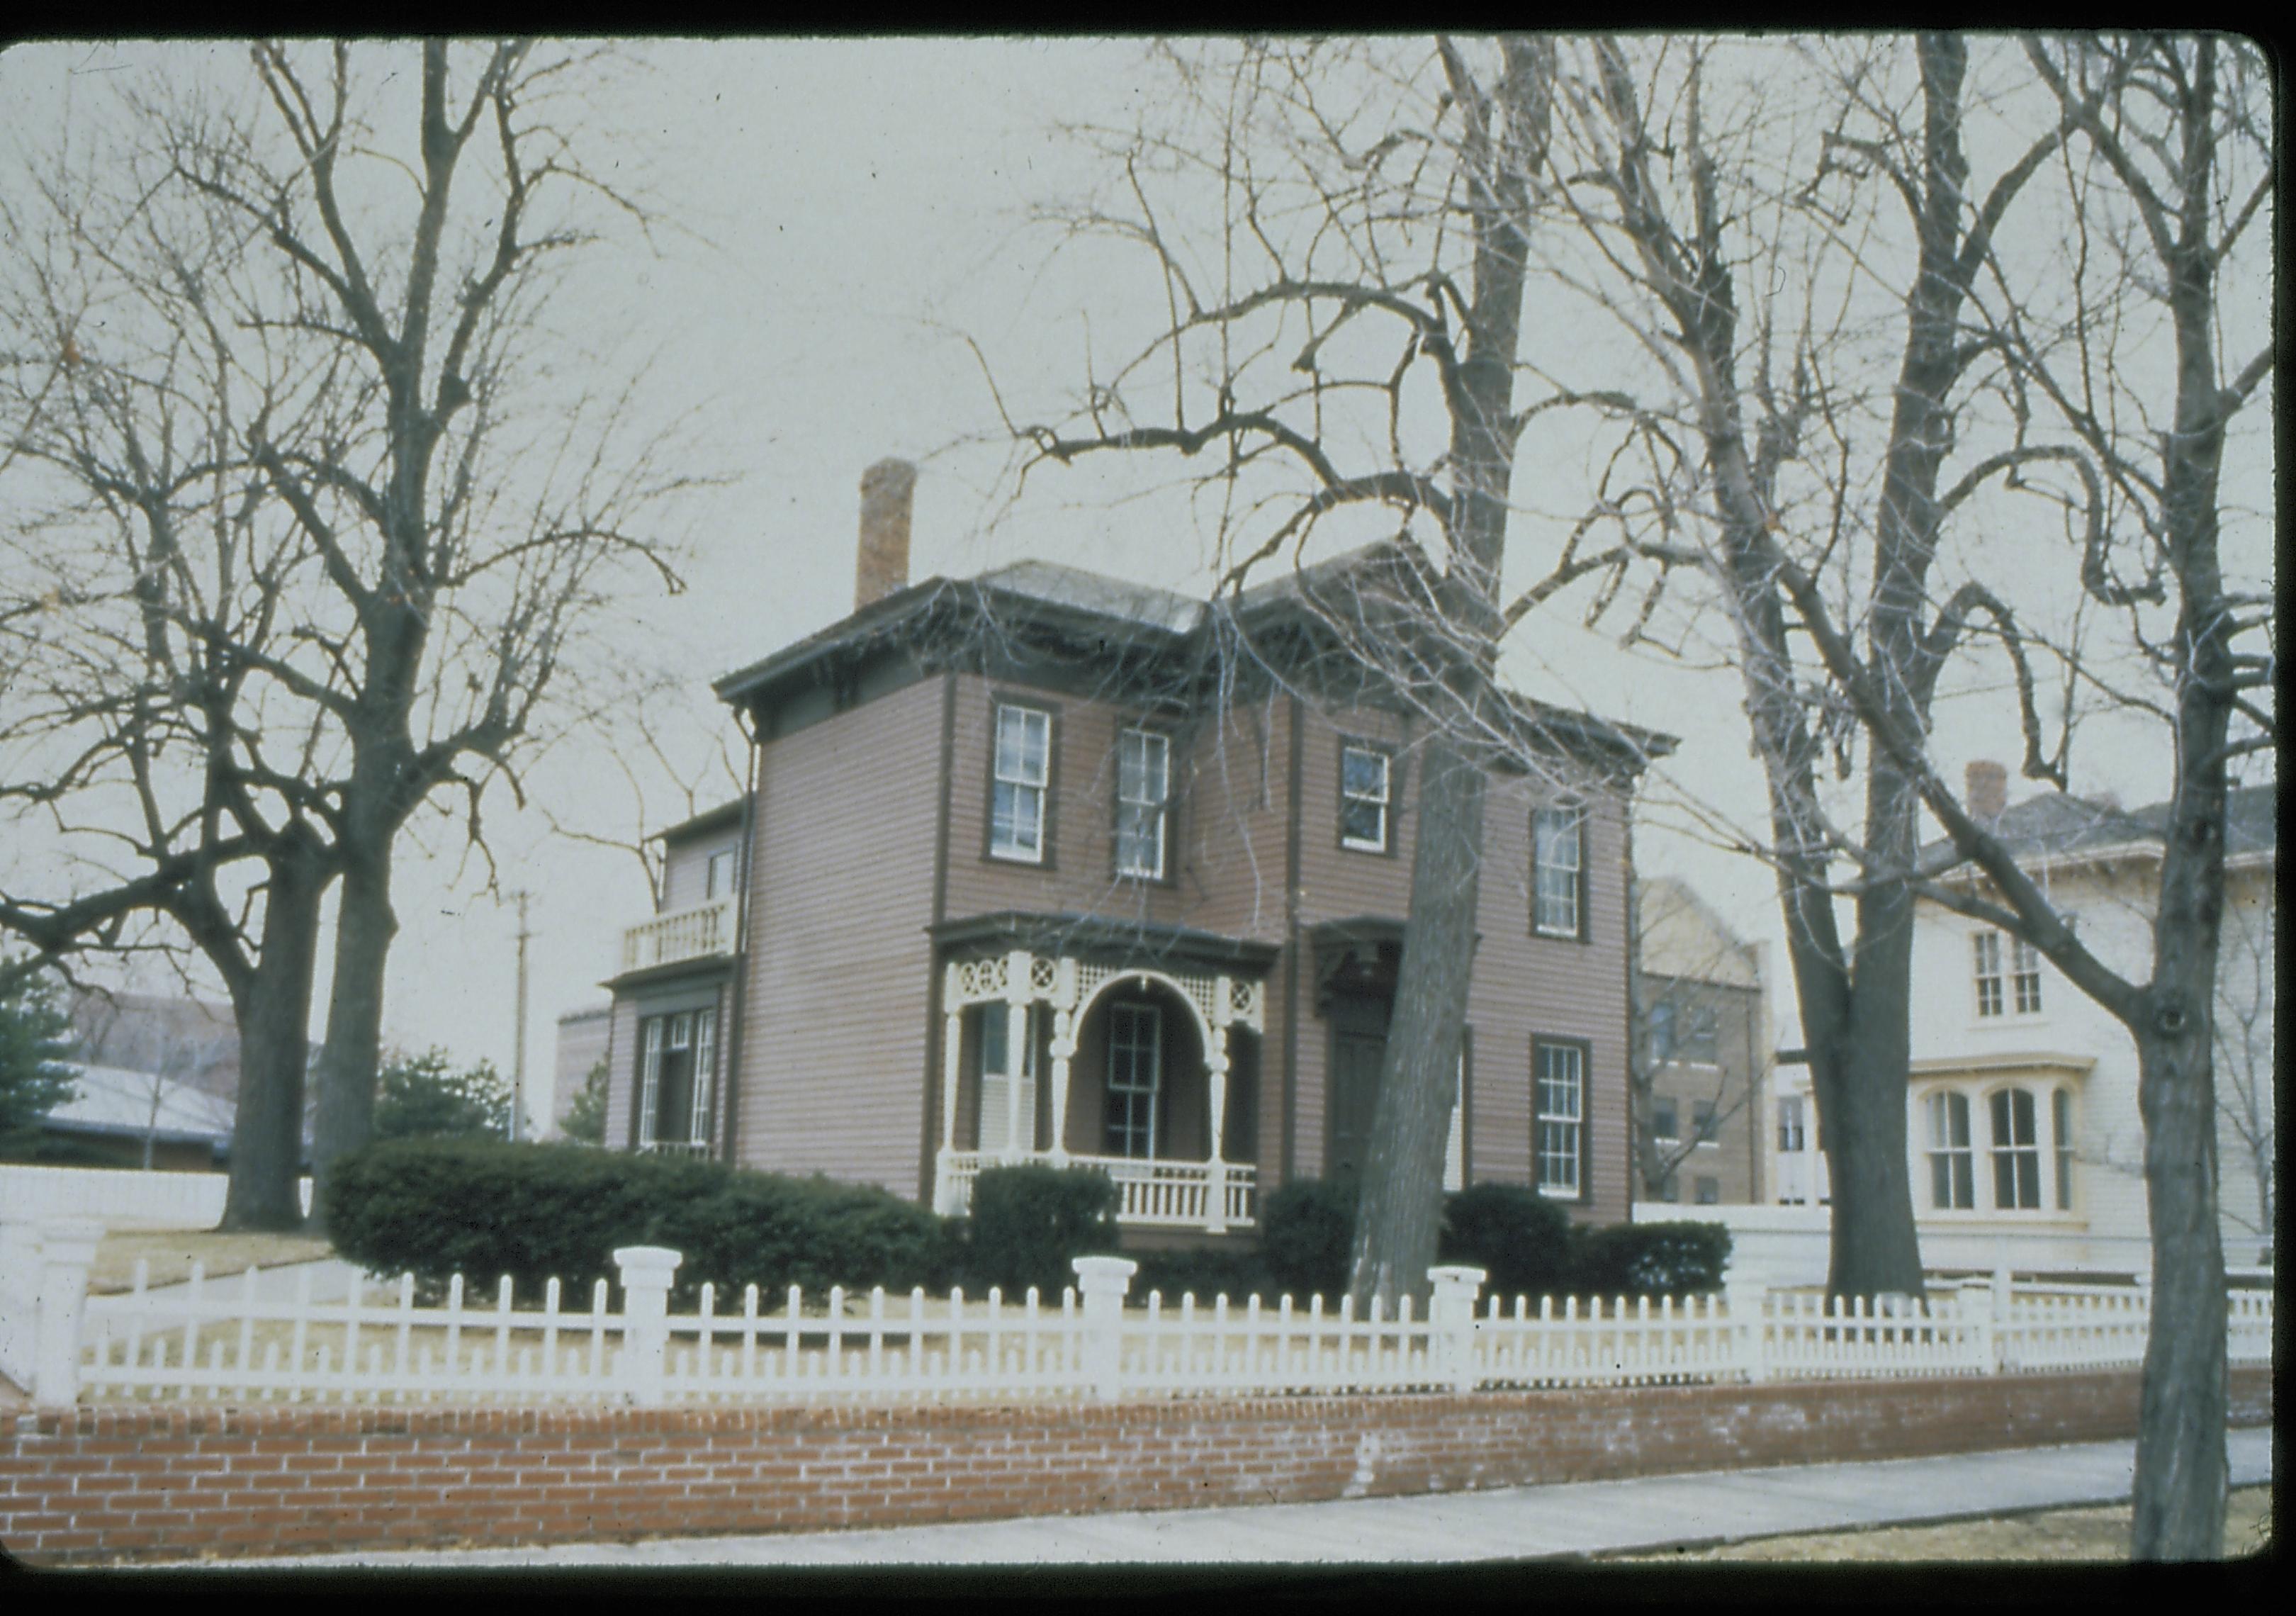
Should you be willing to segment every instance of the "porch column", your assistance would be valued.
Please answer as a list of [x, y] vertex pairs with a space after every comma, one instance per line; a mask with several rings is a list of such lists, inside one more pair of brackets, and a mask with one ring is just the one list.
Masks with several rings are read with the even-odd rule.
[[943, 1062], [943, 1138], [938, 1158], [934, 1201], [936, 1211], [945, 1216], [954, 1215], [952, 1172], [956, 1135], [963, 1013], [959, 997], [959, 972], [953, 961], [945, 967], [942, 1002], [947, 1008], [945, 1017]]
[[1227, 1227], [1226, 1201], [1226, 1172], [1224, 1156], [1224, 1133], [1226, 1086], [1229, 1069], [1228, 1046], [1232, 981], [1225, 975], [1216, 978], [1212, 1000], [1216, 1014], [1211, 1047], [1207, 1055], [1210, 1147], [1208, 1169], [1206, 1232], [1225, 1233]]
[[[1008, 1024], [1006, 1090], [1007, 1124], [1003, 1160], [1009, 1163], [1019, 1161], [1027, 1152], [1021, 1141], [1022, 1080], [1028, 1066], [1027, 1013], [1032, 992], [1031, 980], [1033, 958], [1029, 951], [1017, 949], [1008, 953], [1006, 987]], [[1033, 1143], [1033, 1114], [1029, 1117], [1031, 1146]]]
[[1065, 1166], [1069, 1159], [1064, 1141], [1070, 1064], [1076, 1047], [1076, 960], [1063, 956], [1056, 964], [1054, 996], [1054, 1018], [1050, 1046], [1051, 1121], [1050, 1161], [1056, 1167]]

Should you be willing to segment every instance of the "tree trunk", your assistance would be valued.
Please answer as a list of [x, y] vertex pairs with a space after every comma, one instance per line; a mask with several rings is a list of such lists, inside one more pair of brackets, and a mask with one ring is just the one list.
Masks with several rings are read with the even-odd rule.
[[1409, 915], [1354, 1235], [1349, 1288], [1359, 1308], [1376, 1297], [1391, 1308], [1406, 1295], [1425, 1300], [1428, 1267], [1435, 1259], [1442, 1211], [1442, 1172], [1472, 967], [1486, 782], [1481, 769], [1439, 733], [1426, 749], [1422, 771]]
[[380, 1056], [385, 971], [398, 924], [390, 898], [390, 864], [388, 857], [357, 860], [346, 865], [340, 905], [326, 1035], [317, 1066], [318, 1100], [313, 1153], [315, 1187], [313, 1215], [315, 1229], [324, 1231], [324, 1194], [335, 1161], [371, 1140]]
[[306, 845], [270, 859], [259, 958], [236, 1007], [241, 1035], [242, 1067], [222, 1229], [291, 1232], [302, 1226], [299, 1186], [308, 1029], [325, 865], [317, 850]]

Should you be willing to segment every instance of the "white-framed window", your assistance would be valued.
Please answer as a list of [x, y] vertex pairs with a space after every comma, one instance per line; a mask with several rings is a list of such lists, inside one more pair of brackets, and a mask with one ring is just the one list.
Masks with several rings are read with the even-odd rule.
[[1998, 1017], [2004, 1013], [2005, 1003], [2001, 958], [2001, 934], [1994, 930], [1973, 933], [1972, 941], [1977, 1014], [1982, 1018]]
[[2016, 1013], [2021, 1015], [2038, 1014], [2042, 1009], [2040, 957], [2039, 951], [2021, 937], [2012, 939], [2011, 979], [2013, 1002]]
[[1803, 1102], [1799, 1096], [1781, 1098], [1777, 1103], [1777, 1149], [1784, 1153], [1797, 1153], [1806, 1150], [1806, 1125]]
[[1961, 1094], [1942, 1090], [1931, 1093], [1925, 1102], [1931, 1186], [1931, 1207], [1940, 1210], [1972, 1210], [1974, 1206], [1974, 1177], [1968, 1097]]
[[641, 1023], [639, 1077], [636, 1099], [636, 1143], [640, 1151], [709, 1143], [714, 1096], [715, 1009], [701, 1009], [645, 1018]]
[[1390, 847], [1392, 759], [1387, 753], [1371, 747], [1345, 745], [1341, 752], [1341, 845], [1349, 849], [1385, 852]]
[[1049, 711], [1002, 702], [996, 706], [989, 850], [994, 857], [1040, 864], [1045, 857], [1046, 799], [1050, 761], [1052, 718]]
[[1534, 930], [1543, 935], [1577, 938], [1582, 936], [1583, 808], [1574, 804], [1536, 808], [1532, 826]]
[[2038, 1210], [2042, 1205], [2040, 1178], [2041, 1162], [2034, 1095], [2023, 1087], [1995, 1090], [1988, 1103], [1995, 1209], [2002, 1210]]
[[707, 861], [705, 874], [705, 899], [714, 899], [732, 894], [734, 885], [737, 849], [728, 848], [711, 853]]
[[1573, 1045], [1535, 1041], [1533, 1054], [1536, 1096], [1534, 1153], [1538, 1188], [1545, 1194], [1574, 1199], [1582, 1194], [1584, 1134], [1584, 1050]]
[[2043, 1007], [2041, 956], [2035, 947], [2021, 938], [2005, 937], [1999, 931], [1987, 930], [1972, 934], [1977, 1014], [1981, 1018], [1999, 1018], [2013, 1013], [2021, 1016], [2039, 1014]]
[[1116, 871], [1119, 875], [1160, 881], [1166, 878], [1170, 764], [1168, 737], [1152, 731], [1126, 728], [1118, 736], [1116, 811]]
[[1107, 1080], [1104, 1133], [1108, 1154], [1128, 1159], [1152, 1160], [1157, 1154], [1161, 1063], [1160, 1055], [1161, 1012], [1151, 1004], [1117, 1004], [1110, 1006], [1107, 1034]]
[[[1017, 1063], [1011, 1045], [1010, 1005], [993, 1002], [980, 1008], [979, 1038], [980, 1109], [977, 1146], [985, 1156], [1006, 1153], [1008, 1142], [1015, 1151], [1026, 1151], [1034, 1144], [1037, 1074], [1037, 1008], [1031, 1005], [1024, 1013], [1024, 1033]], [[1019, 1114], [1017, 1133], [1013, 1126], [1015, 1111]]]

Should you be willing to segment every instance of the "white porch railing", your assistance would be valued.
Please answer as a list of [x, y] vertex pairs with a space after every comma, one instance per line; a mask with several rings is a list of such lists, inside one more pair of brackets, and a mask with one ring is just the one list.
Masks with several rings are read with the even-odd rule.
[[705, 1159], [710, 1155], [712, 1146], [709, 1141], [675, 1141], [656, 1139], [639, 1147], [642, 1153], [686, 1158]]
[[[1013, 1163], [1096, 1169], [1106, 1172], [1119, 1190], [1118, 1222], [1124, 1226], [1184, 1228], [1214, 1231], [1250, 1227], [1256, 1216], [1256, 1168], [1250, 1164], [1210, 1162], [1069, 1155], [1056, 1161], [1048, 1152], [1036, 1151], [1013, 1157]], [[933, 1205], [944, 1216], [963, 1216], [970, 1210], [972, 1182], [983, 1169], [1009, 1164], [996, 1153], [951, 1151], [943, 1153]], [[1223, 1217], [1214, 1218], [1215, 1178], [1219, 1179]]]
[[[1026, 1298], [829, 1293], [813, 1303], [793, 1287], [768, 1307], [753, 1286], [726, 1312], [709, 1286], [693, 1313], [668, 1308], [678, 1252], [644, 1246], [617, 1251], [622, 1307], [613, 1311], [605, 1281], [570, 1310], [554, 1280], [536, 1307], [520, 1307], [506, 1279], [488, 1304], [471, 1306], [457, 1276], [443, 1306], [417, 1306], [411, 1276], [334, 1301], [314, 1300], [308, 1266], [291, 1292], [251, 1271], [233, 1282], [151, 1287], [141, 1271], [127, 1293], [86, 1297], [86, 1275], [101, 1230], [83, 1221], [43, 1230], [29, 1349], [34, 1398], [43, 1407], [122, 1399], [324, 1401], [681, 1402], [849, 1397], [899, 1400], [1354, 1392], [1987, 1374], [2138, 1364], [2144, 1353], [2142, 1292], [2096, 1300], [1995, 1276], [1883, 1309], [1742, 1287], [1684, 1301], [1595, 1298], [1477, 1305], [1480, 1270], [1438, 1267], [1425, 1314], [1250, 1302], [1126, 1301], [1135, 1264], [1113, 1256], [1076, 1259], [1078, 1284], [1054, 1303]], [[2232, 1297], [2228, 1353], [2235, 1364], [2271, 1361], [2272, 1294], [2252, 1291]]]
[[699, 905], [660, 914], [648, 921], [627, 928], [623, 933], [621, 971], [627, 972], [731, 953], [734, 947], [734, 898], [730, 894]]

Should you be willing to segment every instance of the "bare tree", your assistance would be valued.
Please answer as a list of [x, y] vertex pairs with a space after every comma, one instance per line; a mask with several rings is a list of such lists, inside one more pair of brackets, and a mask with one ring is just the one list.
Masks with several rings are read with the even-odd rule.
[[[129, 98], [133, 138], [73, 168], [62, 154], [11, 226], [42, 247], [11, 291], [11, 452], [62, 489], [48, 531], [79, 542], [41, 552], [45, 611], [31, 631], [141, 575], [159, 513], [209, 552], [184, 562], [185, 587], [141, 602], [152, 636], [184, 635], [232, 681], [201, 709], [204, 768], [269, 731], [296, 737], [280, 757], [230, 763], [248, 782], [209, 792], [193, 814], [146, 811], [171, 833], [135, 849], [152, 873], [114, 890], [123, 906], [181, 906], [176, 860], [201, 874], [252, 856], [266, 859], [266, 926], [342, 877], [316, 1151], [318, 1171], [370, 1132], [388, 952], [396, 928], [389, 882], [398, 833], [441, 791], [457, 791], [474, 841], [487, 783], [507, 778], [537, 728], [578, 718], [586, 706], [569, 661], [612, 592], [648, 578], [676, 587], [662, 545], [637, 524], [690, 481], [631, 438], [631, 388], [567, 390], [549, 363], [570, 341], [551, 314], [562, 264], [612, 219], [645, 219], [578, 152], [594, 52], [432, 42], [408, 51], [399, 73], [357, 69], [352, 46], [255, 45], [243, 95]], [[180, 725], [172, 675], [146, 667], [139, 726]], [[305, 991], [283, 980], [271, 1013], [300, 1040]], [[50, 740], [101, 718], [49, 704]], [[124, 682], [125, 669], [86, 669], [98, 696]], [[233, 791], [275, 802], [259, 827]], [[242, 695], [258, 688], [270, 713], [247, 711]], [[269, 939], [240, 963], [259, 970]], [[242, 1095], [261, 1108], [270, 1079]]]
[[[1177, 126], [1097, 134], [1114, 178], [1107, 198], [1050, 216], [1062, 230], [1143, 251], [1164, 303], [1157, 329], [1111, 371], [1092, 370], [1072, 415], [1013, 426], [1022, 473], [1109, 452], [1164, 451], [1208, 463], [1196, 481], [1211, 508], [1226, 587], [1239, 594], [1255, 565], [1298, 559], [1321, 529], [1362, 533], [1366, 516], [1401, 517], [1398, 566], [1300, 592], [1321, 618], [1328, 644], [1310, 655], [1346, 698], [1396, 704], [1423, 719], [1410, 905], [1357, 1219], [1350, 1284], [1358, 1302], [1423, 1293], [1439, 1223], [1441, 1176], [1473, 944], [1487, 771], [1501, 758], [1562, 783], [1575, 755], [1494, 679], [1502, 636], [1543, 598], [1604, 564], [1567, 547], [1545, 581], [1510, 606], [1501, 596], [1517, 450], [1532, 422], [1555, 410], [1607, 411], [1610, 400], [1550, 389], [1517, 399], [1528, 235], [1553, 118], [1554, 41], [1513, 37], [1492, 42], [1253, 44], [1168, 54]], [[1641, 761], [1618, 734], [1625, 779]], [[1330, 680], [1303, 678], [1309, 692], [1332, 700]]]

